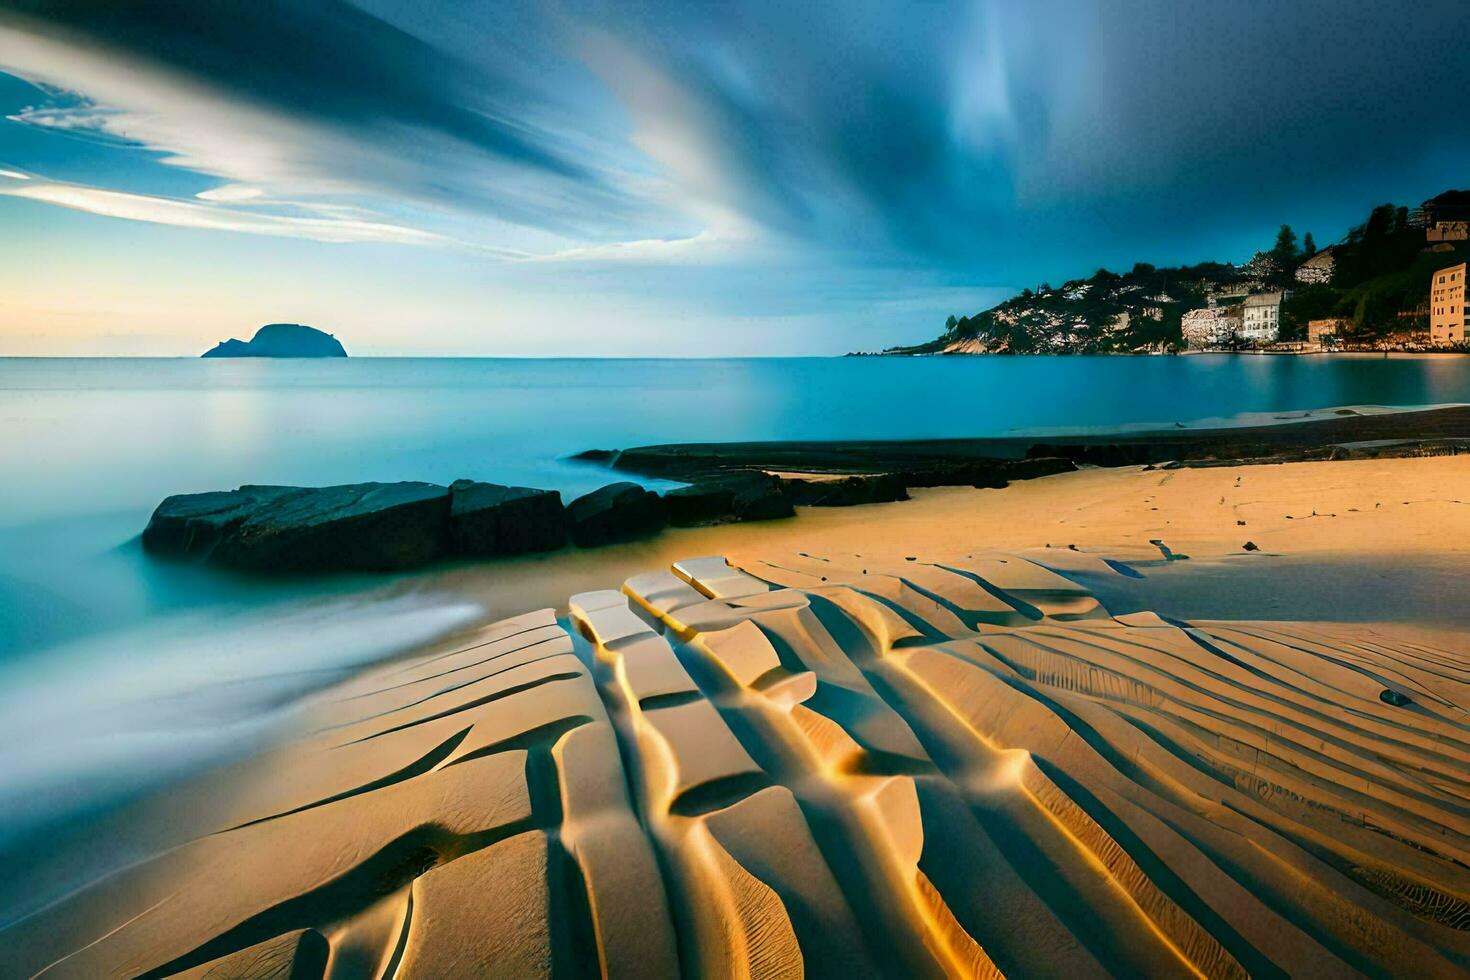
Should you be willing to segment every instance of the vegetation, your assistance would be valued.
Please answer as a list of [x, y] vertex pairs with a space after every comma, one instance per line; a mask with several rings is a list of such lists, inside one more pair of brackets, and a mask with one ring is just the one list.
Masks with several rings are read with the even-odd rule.
[[[899, 353], [930, 353], [953, 349], [999, 353], [1094, 353], [1168, 351], [1182, 348], [1181, 323], [1184, 312], [1206, 305], [1208, 295], [1277, 289], [1289, 291], [1281, 312], [1282, 340], [1305, 339], [1308, 320], [1334, 317], [1348, 320], [1347, 339], [1371, 344], [1407, 330], [1423, 329], [1432, 272], [1470, 257], [1470, 242], [1430, 243], [1405, 207], [1387, 204], [1376, 207], [1332, 249], [1334, 272], [1330, 284], [1302, 284], [1295, 279], [1296, 267], [1319, 251], [1310, 232], [1300, 240], [1290, 225], [1281, 225], [1270, 250], [1258, 252], [1243, 266], [1210, 262], [1192, 266], [1161, 268], [1142, 262], [1122, 274], [1100, 269], [1087, 279], [1071, 280], [1055, 288], [1045, 283], [972, 316], [949, 316], [942, 336], [919, 347], [894, 349]], [[1449, 191], [1425, 205], [1470, 211], [1470, 191]]]

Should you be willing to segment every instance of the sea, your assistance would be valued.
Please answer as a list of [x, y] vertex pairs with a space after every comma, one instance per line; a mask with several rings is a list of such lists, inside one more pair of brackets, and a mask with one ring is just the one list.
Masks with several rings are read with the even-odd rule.
[[474, 622], [482, 611], [463, 598], [401, 588], [385, 598], [381, 581], [360, 577], [285, 584], [253, 582], [150, 559], [137, 537], [164, 496], [261, 483], [316, 485], [370, 481], [475, 479], [560, 490], [567, 500], [611, 480], [607, 470], [568, 458], [579, 451], [683, 441], [974, 437], [1284, 417], [1336, 406], [1408, 407], [1470, 402], [1470, 357], [1444, 355], [1200, 356], [1171, 357], [977, 357], [691, 360], [353, 359], [0, 359], [0, 861], [204, 766], [218, 765], [269, 740], [297, 701], [348, 672]]

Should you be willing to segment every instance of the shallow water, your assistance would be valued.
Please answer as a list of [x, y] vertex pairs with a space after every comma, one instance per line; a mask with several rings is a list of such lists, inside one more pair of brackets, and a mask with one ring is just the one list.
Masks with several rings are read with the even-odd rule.
[[229, 754], [265, 736], [293, 700], [351, 666], [418, 643], [475, 617], [462, 601], [401, 588], [388, 617], [364, 601], [380, 583], [358, 579], [328, 581], [308, 587], [253, 584], [147, 560], [135, 537], [162, 496], [255, 483], [319, 484], [416, 479], [445, 483], [461, 476], [583, 493], [608, 480], [607, 472], [564, 459], [578, 450], [675, 441], [996, 436], [1019, 430], [1119, 426], [1368, 404], [1404, 406], [1470, 401], [1470, 358], [1448, 356], [1220, 357], [1074, 357], [658, 361], [361, 359], [318, 361], [156, 359], [0, 359], [0, 746], [0, 850], [8, 838]]

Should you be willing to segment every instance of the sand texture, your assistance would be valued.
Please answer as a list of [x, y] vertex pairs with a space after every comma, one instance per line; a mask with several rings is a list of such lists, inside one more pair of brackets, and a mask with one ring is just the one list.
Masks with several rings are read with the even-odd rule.
[[621, 587], [572, 595], [560, 620], [550, 608], [505, 620], [354, 678], [314, 706], [315, 731], [255, 762], [230, 783], [229, 816], [212, 832], [95, 883], [0, 934], [5, 976], [377, 977], [692, 976], [1240, 976], [1462, 975], [1470, 961], [1470, 656], [1388, 628], [1335, 623], [1172, 622], [1142, 611], [1115, 617], [1074, 576], [1137, 574], [1084, 552], [1037, 550], [886, 559], [786, 553], [751, 559], [696, 558], [628, 578]]

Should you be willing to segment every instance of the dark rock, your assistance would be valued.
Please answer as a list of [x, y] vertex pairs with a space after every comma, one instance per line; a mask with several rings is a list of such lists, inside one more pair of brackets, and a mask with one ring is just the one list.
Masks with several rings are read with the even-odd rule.
[[1051, 457], [1065, 458], [1074, 462], [1103, 467], [1112, 467], [1167, 462], [1167, 448], [1140, 443], [1106, 444], [1070, 444], [1058, 445], [1041, 443], [1030, 446], [1026, 454], [1028, 459]]
[[779, 481], [774, 480], [754, 482], [737, 491], [732, 502], [732, 509], [737, 521], [757, 521], [792, 517], [795, 513], [792, 503], [782, 491]]
[[781, 487], [787, 497], [795, 504], [815, 506], [845, 506], [906, 500], [909, 496], [903, 478], [897, 474], [851, 475], [840, 479], [815, 479], [789, 478], [781, 480]]
[[1379, 696], [1380, 700], [1388, 704], [1399, 707], [1407, 707], [1413, 704], [1412, 698], [1398, 691], [1391, 689], [1384, 689]]
[[233, 339], [222, 342], [201, 356], [205, 358], [238, 357], [306, 358], [337, 357], [344, 358], [348, 356], [342, 345], [332, 335], [305, 325], [280, 323], [262, 326], [248, 343]]
[[977, 459], [904, 472], [898, 475], [908, 487], [969, 486], [980, 488], [1003, 489], [1012, 480], [1023, 480], [1077, 470], [1077, 466], [1072, 460], [1061, 457], [1042, 456], [1018, 460]]
[[543, 552], [563, 547], [567, 537], [567, 518], [558, 492], [554, 491], [460, 480], [450, 486], [450, 533], [455, 552], [462, 555], [482, 557]]
[[208, 559], [223, 539], [253, 514], [267, 506], [285, 498], [310, 492], [298, 487], [246, 485], [236, 490], [169, 496], [157, 507], [142, 535], [142, 545], [150, 552], [176, 557]]
[[1001, 464], [1003, 473], [1008, 480], [1026, 480], [1068, 472], [1075, 472], [1077, 467], [1074, 461], [1064, 457], [1039, 455], [1020, 460], [1008, 461]]
[[1255, 543], [1251, 541], [1246, 541], [1243, 546], [1243, 550], [1250, 552], [1258, 551], [1259, 549]]
[[640, 537], [657, 532], [665, 523], [663, 505], [658, 495], [634, 483], [622, 482], [608, 485], [574, 500], [566, 507], [572, 539], [579, 546], [588, 547]]
[[211, 557], [218, 564], [249, 571], [389, 571], [417, 566], [444, 557], [449, 551], [449, 489], [426, 483], [404, 482], [391, 484], [371, 483], [307, 489], [279, 495], [255, 507], [216, 544]]
[[667, 491], [663, 496], [664, 507], [668, 523], [675, 526], [692, 526], [715, 523], [733, 516], [733, 503], [736, 490], [730, 483], [700, 483]]
[[570, 458], [574, 460], [612, 465], [620, 454], [619, 450], [591, 449], [574, 454]]

